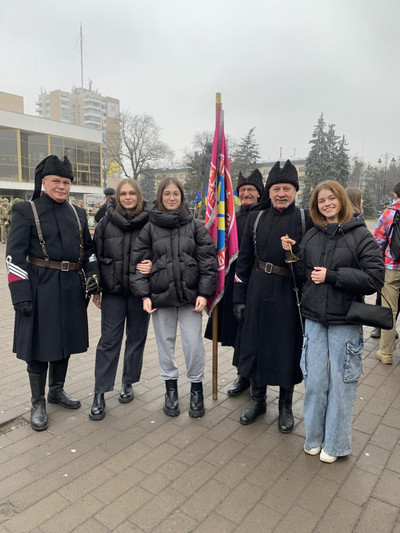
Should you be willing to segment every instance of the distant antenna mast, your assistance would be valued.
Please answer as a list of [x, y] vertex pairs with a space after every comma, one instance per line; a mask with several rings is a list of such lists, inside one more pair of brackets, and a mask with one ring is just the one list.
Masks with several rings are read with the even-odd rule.
[[83, 40], [82, 27], [82, 23], [80, 23], [80, 46], [81, 64], [81, 85], [82, 89], [84, 87], [83, 82]]

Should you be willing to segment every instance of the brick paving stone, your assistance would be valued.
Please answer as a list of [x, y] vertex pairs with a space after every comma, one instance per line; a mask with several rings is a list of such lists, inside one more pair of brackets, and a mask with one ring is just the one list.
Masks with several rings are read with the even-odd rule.
[[187, 515], [178, 509], [172, 512], [168, 517], [164, 519], [160, 525], [153, 529], [153, 533], [189, 533], [195, 530], [197, 523], [197, 521]]
[[16, 515], [4, 524], [8, 531], [21, 533], [24, 532], [30, 532], [35, 528], [42, 525], [44, 521], [46, 521], [56, 515], [61, 511], [68, 507], [69, 503], [67, 500], [57, 493], [54, 493], [22, 512]]
[[194, 495], [201, 487], [214, 478], [218, 469], [214, 466], [204, 461], [200, 461], [188, 469], [187, 469], [171, 484], [171, 488], [180, 492], [187, 497]]
[[318, 516], [310, 511], [294, 505], [290, 510], [279, 523], [274, 530], [275, 533], [286, 533], [290, 531], [296, 531], [296, 533], [308, 533], [314, 530], [315, 525], [318, 521]]
[[170, 480], [164, 475], [158, 472], [147, 475], [140, 484], [141, 487], [149, 492], [154, 495], [157, 494], [164, 489], [169, 486]]
[[248, 474], [247, 478], [249, 482], [265, 489], [272, 487], [274, 483], [284, 475], [289, 466], [289, 463], [276, 457], [268, 456], [258, 466], [258, 467]]
[[400, 430], [400, 409], [390, 408], [389, 408], [383, 419], [383, 423], [387, 425]]
[[140, 487], [135, 486], [114, 500], [106, 506], [102, 505], [101, 509], [96, 514], [96, 519], [112, 531], [124, 521], [128, 516], [148, 502], [152, 500], [152, 495]]
[[[273, 509], [266, 506], [261, 503], [257, 503], [254, 507], [244, 518], [241, 524], [235, 529], [235, 533], [249, 533], [250, 531], [268, 533], [274, 531], [276, 526], [282, 519], [284, 515]], [[298, 519], [300, 520], [301, 515], [300, 513]], [[204, 530], [205, 533], [208, 531]]]
[[185, 499], [184, 496], [170, 489], [166, 489], [155, 496], [148, 502], [135, 512], [129, 518], [134, 524], [140, 527], [145, 531], [149, 531], [153, 529], [179, 508], [184, 512], [186, 511], [180, 506]]
[[368, 502], [365, 507], [362, 515], [357, 525], [354, 530], [355, 532], [360, 533], [392, 532], [395, 524], [398, 513], [398, 501], [395, 507], [381, 501], [376, 500], [372, 498]]
[[232, 459], [232, 460], [219, 470], [219, 472], [213, 478], [227, 485], [232, 488], [234, 488], [255, 469], [258, 467], [259, 463], [258, 461], [244, 454], [239, 454]]
[[369, 442], [373, 445], [381, 447], [391, 451], [396, 445], [399, 440], [400, 434], [400, 430], [381, 423], [377, 428], [371, 438]]
[[[217, 513], [211, 513], [206, 519], [202, 521], [200, 525], [192, 530], [198, 533], [208, 533], [212, 532], [225, 533], [230, 533], [233, 531], [238, 531], [233, 523]], [[246, 529], [247, 532], [252, 529]]]
[[394, 506], [399, 507], [400, 503], [400, 473], [387, 469], [385, 469], [382, 473], [378, 481], [375, 486], [372, 496], [377, 499], [381, 500]]
[[372, 435], [381, 421], [381, 417], [377, 415], [363, 411], [360, 415], [357, 416], [353, 422], [353, 428], [359, 431]]
[[102, 503], [91, 495], [87, 495], [77, 502], [74, 502], [66, 509], [60, 512], [52, 518], [46, 521], [40, 526], [43, 531], [47, 533], [69, 533], [101, 509]]
[[339, 490], [338, 495], [342, 498], [357, 505], [362, 506], [366, 504], [378, 480], [378, 476], [357, 468], [352, 469], [352, 470]]
[[111, 478], [113, 477], [113, 472], [101, 465], [99, 465], [89, 471], [78, 477], [70, 483], [59, 489], [59, 493], [72, 502], [78, 501], [84, 496], [103, 484]]
[[104, 462], [104, 465], [116, 473], [122, 472], [129, 467], [130, 467], [138, 461], [150, 451], [150, 448], [142, 443], [143, 442], [138, 441], [129, 446], [120, 452], [111, 456], [111, 457]]
[[254, 506], [264, 494], [264, 490], [257, 486], [251, 484], [246, 480], [236, 486], [222, 502], [216, 507], [216, 512], [228, 519], [238, 524], [242, 521], [244, 517]]
[[375, 446], [371, 445], [367, 445], [364, 451], [360, 456], [356, 463], [357, 467], [376, 475], [380, 475], [385, 467], [386, 464], [390, 456], [390, 452], [380, 447]]
[[180, 507], [183, 511], [198, 521], [204, 520], [210, 513], [214, 511], [221, 501], [229, 494], [230, 490], [227, 486], [217, 481], [210, 479], [207, 483], [200, 488], [197, 492], [189, 497]]
[[206, 456], [209, 452], [214, 450], [216, 446], [215, 441], [210, 440], [203, 436], [202, 436], [192, 443], [188, 445], [176, 455], [176, 459], [185, 464], [189, 467], [193, 465]]
[[146, 478], [145, 474], [133, 467], [131, 467], [113, 476], [107, 481], [105, 481], [92, 491], [93, 495], [104, 503], [108, 505]]
[[317, 475], [313, 479], [309, 481], [307, 485], [296, 500], [296, 506], [300, 506], [305, 509], [311, 512], [316, 516], [321, 517], [335, 496], [339, 488], [336, 483], [327, 479]]
[[179, 453], [179, 448], [178, 448], [167, 443], [163, 443], [143, 457], [140, 462], [136, 465], [138, 469], [147, 474], [152, 473], [171, 458], [175, 456]]
[[[83, 523], [76, 527], [73, 531], [73, 533], [110, 533], [110, 530], [106, 527], [94, 519], [90, 518]], [[134, 531], [131, 529], [129, 530], [125, 530], [126, 532], [130, 531], [130, 532]]]
[[399, 445], [396, 446], [390, 456], [386, 466], [387, 468], [399, 473], [400, 473], [400, 443], [399, 441]]
[[331, 504], [319, 523], [316, 526], [315, 531], [319, 533], [336, 533], [339, 531], [342, 533], [352, 532], [362, 511], [362, 507], [361, 507], [338, 497], [336, 497]]
[[287, 512], [307, 486], [307, 480], [301, 480], [292, 476], [286, 471], [274, 484], [267, 492], [260, 502], [274, 509], [283, 514]]

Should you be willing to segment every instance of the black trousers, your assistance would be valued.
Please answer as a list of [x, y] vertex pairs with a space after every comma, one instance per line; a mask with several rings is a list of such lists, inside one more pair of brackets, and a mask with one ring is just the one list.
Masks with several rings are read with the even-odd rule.
[[150, 315], [143, 310], [143, 304], [141, 299], [132, 296], [114, 295], [107, 293], [102, 294], [102, 313], [101, 336], [96, 350], [95, 373], [95, 394], [113, 391], [124, 332], [126, 323], [126, 338], [122, 381], [126, 383], [134, 383], [140, 380], [143, 359], [143, 355], [148, 329]]
[[67, 359], [65, 359], [54, 361], [40, 361], [34, 360], [27, 362], [27, 372], [33, 374], [42, 374], [46, 373], [48, 368], [49, 362], [54, 365], [60, 364], [61, 365], [65, 365], [66, 360], [68, 365], [69, 356]]

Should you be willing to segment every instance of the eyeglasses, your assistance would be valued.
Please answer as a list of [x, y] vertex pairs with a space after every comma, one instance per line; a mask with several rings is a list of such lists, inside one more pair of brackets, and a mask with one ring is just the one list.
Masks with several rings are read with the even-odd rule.
[[60, 186], [61, 184], [65, 187], [71, 187], [71, 182], [70, 180], [52, 179], [50, 180], [45, 178], [45, 180], [49, 182], [55, 186]]

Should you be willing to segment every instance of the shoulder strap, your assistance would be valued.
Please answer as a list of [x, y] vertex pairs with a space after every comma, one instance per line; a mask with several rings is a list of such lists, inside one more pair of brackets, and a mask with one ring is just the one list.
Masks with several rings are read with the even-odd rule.
[[305, 215], [305, 211], [302, 207], [300, 210], [301, 218], [302, 232], [302, 236], [303, 238], [306, 232], [306, 226]]
[[261, 216], [264, 211], [259, 211], [255, 220], [254, 226], [253, 229], [253, 234], [254, 254], [257, 261], [259, 261], [257, 246], [257, 229], [259, 221]]
[[45, 245], [44, 237], [43, 236], [41, 227], [40, 222], [35, 204], [31, 199], [29, 202], [31, 206], [33, 213], [35, 223], [38, 235], [39, 241], [45, 261], [49, 261], [49, 257]]
[[68, 202], [68, 204], [72, 209], [75, 215], [78, 224], [80, 241], [80, 253], [79, 257], [78, 262], [82, 264], [83, 262], [84, 253], [84, 249], [83, 232], [81, 224], [77, 211], [74, 207], [73, 205]]

